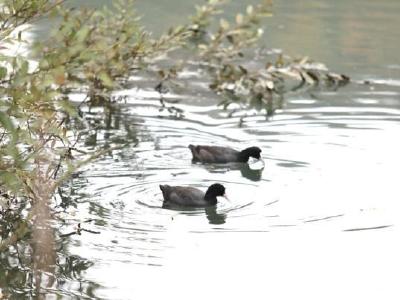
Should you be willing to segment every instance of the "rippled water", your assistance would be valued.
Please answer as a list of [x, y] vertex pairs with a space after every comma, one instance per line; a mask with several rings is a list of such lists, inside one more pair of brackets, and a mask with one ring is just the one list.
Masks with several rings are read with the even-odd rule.
[[[237, 118], [226, 118], [226, 112], [217, 109], [214, 105], [198, 106], [194, 104], [198, 99], [190, 95], [178, 106], [185, 111], [185, 118], [180, 121], [159, 109], [159, 100], [150, 97], [140, 100], [132, 96], [118, 113], [113, 114], [109, 129], [97, 131], [96, 143], [119, 141], [127, 135], [134, 145], [97, 162], [81, 173], [71, 184], [76, 193], [72, 200], [79, 203], [75, 209], [67, 211], [73, 217], [66, 231], [79, 221], [91, 220], [84, 227], [101, 233], [71, 237], [69, 251], [94, 262], [83, 277], [101, 285], [94, 295], [105, 298], [126, 299], [136, 296], [144, 300], [169, 295], [184, 297], [185, 293], [198, 293], [198, 282], [213, 280], [214, 294], [236, 298], [237, 294], [259, 298], [263, 295], [272, 295], [279, 299], [295, 296], [295, 292], [286, 290], [282, 293], [275, 287], [264, 291], [262, 276], [265, 271], [268, 279], [281, 284], [283, 273], [305, 274], [314, 280], [320, 279], [313, 272], [322, 272], [330, 280], [350, 274], [362, 279], [363, 272], [351, 265], [359, 263], [373, 273], [361, 281], [365, 285], [383, 269], [381, 265], [374, 266], [374, 259], [390, 260], [390, 256], [377, 258], [373, 256], [376, 250], [375, 238], [382, 246], [391, 241], [385, 235], [395, 231], [398, 224], [398, 205], [397, 178], [400, 144], [394, 137], [399, 130], [398, 88], [387, 82], [382, 91], [378, 87], [374, 91], [368, 86], [351, 87], [335, 92], [321, 92], [313, 96], [297, 96], [287, 100], [284, 109], [268, 120], [261, 116], [248, 117], [243, 126], [239, 128]], [[159, 184], [191, 185], [204, 189], [213, 182], [221, 182], [226, 186], [230, 201], [222, 199], [216, 208], [175, 211], [163, 209]], [[224, 145], [240, 148], [255, 145], [261, 146], [266, 164], [264, 170], [252, 170], [247, 164], [201, 165], [192, 163], [188, 143]], [[350, 238], [337, 233], [356, 230], [361, 234]], [[288, 275], [287, 284], [294, 284], [305, 279]], [[313, 288], [314, 292], [323, 290], [330, 285], [319, 281], [320, 288]], [[382, 288], [379, 284], [371, 295], [379, 295]], [[198, 295], [207, 296], [207, 291], [202, 288]], [[344, 295], [335, 289], [335, 296]], [[320, 263], [326, 264], [327, 268], [321, 268]], [[231, 284], [244, 284], [234, 288]]]
[[[161, 110], [158, 95], [149, 90], [119, 91], [118, 95], [127, 95], [126, 103], [111, 114], [95, 108], [85, 114], [95, 122], [107, 124], [84, 138], [88, 148], [101, 144], [120, 144], [128, 141], [130, 146], [105, 157], [78, 173], [68, 186], [64, 187], [57, 198], [59, 213], [66, 222], [56, 225], [62, 233], [69, 233], [80, 222], [83, 228], [93, 231], [61, 238], [65, 259], [84, 265], [81, 272], [59, 278], [57, 288], [45, 290], [50, 294], [109, 299], [159, 299], [163, 297], [178, 299], [222, 298], [227, 299], [398, 299], [399, 294], [394, 273], [400, 266], [396, 239], [399, 224], [398, 181], [400, 143], [397, 137], [400, 127], [400, 66], [392, 43], [400, 44], [390, 33], [396, 20], [392, 12], [400, 9], [399, 2], [337, 1], [305, 1], [302, 5], [283, 0], [275, 2], [279, 19], [272, 21], [269, 34], [277, 46], [284, 46], [323, 60], [336, 71], [346, 71], [357, 80], [370, 80], [370, 85], [353, 84], [338, 91], [317, 91], [289, 96], [284, 102], [284, 107], [267, 120], [264, 116], [248, 116], [240, 127], [239, 117], [227, 118], [227, 113], [216, 106], [213, 94], [198, 94], [195, 87], [202, 84], [196, 76], [188, 74], [187, 78], [193, 88], [191, 94], [169, 96], [180, 101], [176, 106], [184, 111], [184, 118], [180, 119], [166, 110]], [[215, 208], [184, 210], [161, 209], [162, 199], [158, 184], [189, 185], [205, 189], [214, 182], [222, 182], [226, 187], [230, 201], [222, 199]], [[203, 165], [191, 163], [189, 143], [231, 146], [238, 149], [255, 145], [263, 148], [264, 170], [254, 170], [246, 164]], [[293, 23], [303, 18], [303, 38], [295, 34], [298, 29]], [[375, 39], [384, 41], [372, 50], [368, 44]], [[359, 6], [365, 16], [350, 13]], [[389, 54], [376, 57], [372, 55], [376, 50]], [[316, 35], [317, 28], [327, 32]], [[385, 27], [389, 35], [380, 35]], [[375, 16], [371, 23], [369, 15]]]

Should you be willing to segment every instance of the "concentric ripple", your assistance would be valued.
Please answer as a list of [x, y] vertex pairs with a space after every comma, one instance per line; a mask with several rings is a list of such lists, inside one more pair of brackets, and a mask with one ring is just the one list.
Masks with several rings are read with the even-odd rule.
[[[118, 125], [97, 132], [96, 144], [109, 143], [118, 144], [118, 136], [129, 134], [132, 146], [102, 159], [89, 167], [80, 175], [79, 190], [84, 192], [84, 196], [76, 197], [86, 204], [86, 208], [80, 205], [79, 218], [97, 220], [92, 229], [101, 233], [93, 239], [88, 238], [90, 253], [98, 252], [97, 260], [103, 261], [105, 253], [108, 259], [139, 264], [164, 265], [165, 250], [175, 246], [169, 239], [171, 232], [201, 233], [240, 232], [267, 232], [279, 230], [308, 229], [319, 230], [323, 228], [342, 231], [356, 230], [360, 228], [386, 228], [394, 223], [379, 207], [383, 207], [381, 197], [377, 197], [381, 190], [390, 190], [395, 186], [389, 179], [377, 186], [381, 173], [393, 169], [392, 162], [397, 155], [400, 145], [387, 150], [385, 158], [377, 154], [382, 146], [391, 142], [393, 134], [399, 129], [400, 112], [386, 99], [394, 95], [376, 94], [377, 98], [384, 97], [389, 105], [376, 108], [374, 102], [360, 102], [356, 96], [352, 107], [326, 105], [333, 93], [321, 94], [321, 100], [288, 100], [285, 113], [278, 113], [268, 121], [258, 116], [246, 118], [242, 127], [238, 127], [237, 119], [224, 117], [216, 107], [202, 107], [181, 105], [187, 117], [179, 120], [158, 110], [158, 100], [147, 99], [141, 103], [128, 99], [126, 105], [113, 118], [120, 120]], [[162, 196], [158, 185], [163, 184], [193, 186], [204, 190], [215, 181], [225, 185], [230, 200], [221, 199], [215, 208], [169, 210], [162, 208]], [[247, 164], [204, 165], [192, 163], [190, 151], [186, 146], [191, 143], [231, 146], [238, 149], [256, 145], [263, 149], [264, 168], [254, 170]], [[391, 206], [395, 200], [389, 191], [384, 200], [386, 206]], [[366, 161], [370, 172], [363, 172]]]

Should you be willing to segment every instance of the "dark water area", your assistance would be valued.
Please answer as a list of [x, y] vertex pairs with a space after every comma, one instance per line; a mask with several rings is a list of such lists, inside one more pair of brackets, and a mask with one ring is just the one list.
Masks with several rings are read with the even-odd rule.
[[[43, 281], [40, 291], [45, 298], [122, 299], [204, 299], [400, 299], [395, 275], [400, 266], [398, 255], [399, 202], [398, 181], [400, 143], [397, 137], [400, 127], [400, 66], [398, 37], [400, 2], [395, 0], [373, 1], [310, 1], [275, 0], [274, 16], [267, 19], [263, 41], [268, 48], [279, 48], [291, 56], [306, 55], [324, 63], [333, 71], [349, 75], [355, 82], [336, 91], [312, 90], [288, 95], [279, 109], [268, 119], [249, 110], [244, 123], [239, 127], [240, 116], [227, 117], [228, 113], [216, 105], [220, 99], [203, 88], [206, 84], [199, 74], [187, 72], [184, 76], [186, 87], [181, 94], [168, 94], [165, 99], [179, 101], [173, 105], [183, 110], [183, 119], [160, 107], [159, 95], [145, 79], [137, 79], [143, 88], [115, 92], [115, 96], [125, 96], [125, 102], [113, 110], [94, 108], [85, 111], [85, 116], [99, 127], [85, 136], [83, 147], [89, 149], [101, 145], [113, 146], [129, 142], [128, 147], [115, 151], [81, 170], [56, 196], [54, 228], [62, 235], [74, 231], [79, 222], [85, 230], [80, 235], [58, 236], [56, 275], [47, 274], [53, 280]], [[163, 210], [160, 184], [190, 185], [204, 190], [215, 181], [226, 186], [230, 201], [222, 199], [215, 208], [184, 210]], [[188, 144], [224, 145], [239, 149], [255, 145], [263, 149], [264, 169], [245, 164], [201, 165], [192, 163]], [[138, 11], [143, 15], [142, 22], [156, 34], [163, 28], [183, 21], [196, 1], [138, 1]], [[14, 253], [1, 263], [0, 278], [17, 297], [33, 296], [21, 256]], [[246, 5], [241, 1], [233, 1], [227, 15]], [[101, 5], [110, 1], [84, 1], [90, 5]], [[363, 80], [370, 84], [357, 84]]]

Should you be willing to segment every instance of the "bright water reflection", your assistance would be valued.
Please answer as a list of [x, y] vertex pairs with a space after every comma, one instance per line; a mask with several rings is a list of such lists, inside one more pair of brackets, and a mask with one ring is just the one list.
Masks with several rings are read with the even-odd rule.
[[[103, 125], [85, 137], [85, 147], [106, 144], [112, 145], [129, 142], [130, 146], [120, 151], [116, 151], [77, 174], [68, 186], [64, 187], [57, 198], [60, 219], [65, 218], [65, 222], [56, 226], [64, 233], [70, 232], [80, 222], [83, 227], [100, 234], [85, 233], [62, 238], [65, 252], [61, 257], [74, 258], [82, 268], [82, 273], [64, 275], [61, 292], [47, 290], [54, 293], [113, 299], [205, 298], [291, 299], [399, 299], [397, 284], [390, 272], [399, 268], [398, 245], [392, 241], [399, 224], [398, 179], [400, 144], [397, 137], [400, 127], [400, 68], [397, 62], [386, 60], [397, 56], [391, 35], [381, 36], [383, 28], [391, 32], [395, 28], [387, 27], [384, 18], [371, 23], [369, 18], [356, 17], [352, 23], [351, 12], [360, 4], [365, 14], [388, 16], [391, 25], [394, 21], [392, 11], [400, 8], [398, 1], [372, 2], [362, 6], [363, 1], [339, 1], [336, 7], [329, 1], [307, 1], [292, 7], [292, 1], [275, 1], [281, 19], [273, 21], [279, 32], [269, 31], [272, 40], [303, 53], [309, 53], [341, 71], [348, 70], [354, 78], [371, 80], [372, 85], [352, 85], [335, 92], [314, 92], [289, 97], [280, 111], [267, 121], [261, 116], [248, 117], [242, 127], [238, 127], [239, 118], [226, 118], [226, 113], [215, 107], [212, 94], [196, 94], [180, 95], [178, 106], [185, 111], [185, 119], [179, 119], [160, 109], [158, 96], [149, 89], [138, 94], [136, 90], [118, 92], [128, 96], [126, 105], [110, 114], [94, 110], [85, 113], [94, 123]], [[162, 200], [159, 184], [190, 185], [204, 189], [214, 181], [225, 184], [231, 202], [222, 199], [216, 208], [188, 210], [167, 210], [161, 208]], [[192, 164], [188, 143], [222, 145], [240, 148], [256, 145], [263, 149], [262, 155], [266, 163], [264, 170], [253, 170], [247, 165], [229, 164], [216, 166]], [[375, 39], [384, 40], [376, 49], [362, 48], [344, 38], [350, 32], [355, 36], [354, 43]], [[290, 21], [301, 17], [305, 20], [301, 37], [290, 32], [297, 30]], [[389, 53], [385, 56], [371, 56], [380, 49]], [[339, 22], [344, 15], [337, 13], [340, 6], [348, 23]], [[315, 34], [317, 28], [324, 28], [329, 34]], [[341, 35], [347, 42], [335, 43]], [[359, 54], [367, 60], [352, 59]], [[350, 54], [349, 60], [340, 53]], [[329, 19], [328, 25], [320, 20]]]

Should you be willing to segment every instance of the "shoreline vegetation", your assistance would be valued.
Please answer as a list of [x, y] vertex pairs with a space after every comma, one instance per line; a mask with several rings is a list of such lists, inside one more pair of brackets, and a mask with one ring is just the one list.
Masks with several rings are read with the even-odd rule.
[[[172, 91], [179, 83], [181, 74], [185, 71], [201, 72], [222, 109], [228, 110], [231, 116], [250, 108], [256, 108], [260, 114], [271, 115], [281, 107], [285, 94], [301, 91], [311, 88], [337, 89], [351, 81], [347, 76], [330, 72], [326, 66], [307, 57], [292, 58], [282, 53], [262, 48], [258, 43], [265, 18], [272, 16], [272, 1], [261, 1], [258, 5], [250, 6], [229, 20], [221, 18], [226, 0], [209, 0], [203, 5], [196, 7], [193, 15], [188, 17], [187, 24], [172, 27], [156, 39], [140, 24], [140, 12], [136, 12], [134, 1], [113, 1], [112, 7], [106, 7], [102, 9], [66, 8], [63, 0], [4, 0], [0, 8], [0, 234], [0, 255], [1, 260], [24, 249], [32, 249], [31, 261], [27, 264], [34, 282], [33, 286], [39, 290], [46, 273], [55, 273], [57, 255], [55, 251], [56, 240], [60, 238], [49, 223], [53, 219], [52, 200], [59, 187], [64, 183], [82, 166], [116, 149], [111, 147], [88, 150], [80, 148], [82, 135], [92, 130], [94, 125], [87, 121], [82, 107], [100, 106], [109, 111], [120, 103], [113, 95], [113, 91], [135, 86], [130, 76], [144, 74], [154, 80], [154, 90], [160, 94], [160, 106], [167, 108], [170, 113], [182, 118], [182, 111], [164, 99], [164, 95]], [[33, 25], [42, 19], [49, 19], [54, 25], [54, 31], [42, 40], [31, 41], [25, 38], [29, 30], [25, 25]], [[78, 105], [69, 99], [72, 93], [81, 94], [84, 101]], [[28, 57], [12, 51], [19, 46], [30, 49]], [[185, 62], [172, 58], [177, 52], [188, 58]], [[83, 231], [79, 224], [76, 235]]]

